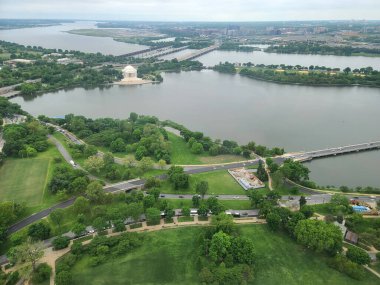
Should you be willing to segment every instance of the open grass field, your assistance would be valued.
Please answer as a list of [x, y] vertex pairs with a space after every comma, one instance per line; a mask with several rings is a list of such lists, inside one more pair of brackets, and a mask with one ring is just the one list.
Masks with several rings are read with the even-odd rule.
[[16, 159], [11, 158], [7, 159], [4, 164], [0, 167], [0, 201], [6, 201], [25, 202], [27, 209], [25, 215], [29, 215], [34, 212], [48, 207], [58, 202], [58, 200], [56, 196], [50, 194], [47, 190], [47, 185], [51, 178], [54, 169], [58, 164], [54, 162], [54, 157], [61, 157], [55, 146], [51, 145], [47, 151], [38, 154], [37, 157], [31, 158]]
[[232, 155], [225, 155], [211, 156], [207, 153], [200, 155], [193, 154], [190, 150], [183, 138], [180, 137], [172, 133], [168, 132], [169, 141], [171, 142], [171, 160], [172, 164], [183, 165], [211, 164], [225, 163], [246, 160], [242, 156]]
[[[158, 232], [144, 233], [145, 238], [143, 246], [124, 256], [118, 257], [96, 267], [89, 266], [89, 257], [84, 257], [75, 264], [72, 269], [74, 284], [116, 284], [198, 284], [198, 274], [199, 270], [196, 266], [196, 253], [198, 249], [196, 242], [197, 235], [202, 231], [202, 227], [188, 227], [171, 230], [163, 230]], [[324, 258], [309, 251], [298, 245], [288, 237], [270, 232], [265, 225], [247, 225], [239, 227], [242, 235], [252, 239], [255, 243], [257, 256], [254, 274], [255, 278], [251, 285], [275, 285], [279, 284], [294, 285], [317, 285], [321, 284], [346, 285], [364, 285], [377, 284], [378, 280], [369, 273], [365, 281], [356, 281], [328, 267]]]
[[0, 200], [14, 201], [19, 202], [27, 202], [29, 205], [34, 206], [40, 204], [43, 198], [43, 190], [45, 186], [46, 179], [50, 161], [46, 158], [32, 158], [28, 159], [8, 159], [0, 169]]
[[169, 182], [170, 181], [164, 181], [160, 189], [161, 193], [172, 193], [179, 194], [177, 193], [196, 194], [196, 187], [197, 183], [203, 180], [208, 182], [209, 186], [208, 194], [217, 194], [246, 195], [246, 191], [238, 184], [226, 170], [222, 170], [220, 171], [216, 171], [198, 174], [194, 174], [190, 175], [190, 185], [188, 189], [175, 190]]

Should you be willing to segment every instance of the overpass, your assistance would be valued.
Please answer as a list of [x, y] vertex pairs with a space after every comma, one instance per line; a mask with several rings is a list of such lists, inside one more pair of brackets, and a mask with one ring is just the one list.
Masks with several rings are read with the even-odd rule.
[[380, 141], [375, 141], [373, 142], [363, 143], [338, 147], [324, 149], [318, 150], [313, 151], [301, 152], [286, 154], [277, 158], [291, 159], [302, 162], [307, 161], [314, 159], [326, 157], [346, 154], [378, 149], [380, 149]]
[[215, 44], [215, 45], [210, 46], [206, 48], [201, 49], [196, 51], [177, 58], [178, 61], [192, 60], [193, 59], [201, 56], [215, 50], [219, 48], [220, 46], [219, 44]]

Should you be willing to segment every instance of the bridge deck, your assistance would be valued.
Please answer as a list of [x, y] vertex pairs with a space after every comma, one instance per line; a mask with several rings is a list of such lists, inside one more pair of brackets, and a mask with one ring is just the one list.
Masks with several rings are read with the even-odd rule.
[[215, 50], [218, 48], [219, 48], [220, 45], [214, 45], [203, 49], [201, 49], [195, 52], [182, 56], [177, 58], [178, 61], [190, 60], [198, 57], [205, 54]]
[[313, 151], [306, 152], [302, 152], [288, 157], [289, 158], [295, 159], [300, 161], [304, 161], [311, 160], [314, 158], [318, 158], [343, 154], [355, 152], [365, 151], [369, 150], [380, 149], [380, 141], [374, 141], [376, 142], [371, 142], [358, 144], [339, 147], [325, 149]]

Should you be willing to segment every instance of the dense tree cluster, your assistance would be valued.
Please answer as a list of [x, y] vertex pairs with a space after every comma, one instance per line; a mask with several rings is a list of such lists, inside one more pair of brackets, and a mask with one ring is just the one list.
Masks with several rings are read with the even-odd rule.
[[45, 151], [48, 147], [47, 138], [47, 130], [41, 125], [36, 121], [30, 121], [30, 122], [19, 124], [11, 124], [4, 127], [3, 133], [3, 137], [6, 142], [3, 149], [4, 154], [8, 156], [17, 157], [32, 157], [37, 155], [37, 152], [41, 152]]
[[314, 250], [318, 252], [325, 252], [331, 255], [335, 255], [342, 250], [342, 234], [340, 228], [333, 224], [326, 223], [322, 221], [316, 220], [302, 220], [297, 223], [295, 230], [295, 234], [297, 241], [305, 246]]
[[[256, 68], [243, 68], [239, 74], [245, 76], [256, 79], [264, 80], [281, 83], [329, 86], [327, 85], [339, 86], [360, 85], [365, 86], [380, 87], [380, 75], [379, 71], [374, 70], [370, 67], [352, 70], [349, 67], [340, 72], [339, 69], [322, 68], [311, 66], [309, 68], [299, 66], [280, 66], [276, 65], [272, 66], [268, 66], [256, 65]], [[278, 68], [283, 68], [286, 70], [275, 70]], [[302, 70], [306, 72], [296, 71], [298, 70]], [[305, 68], [306, 71], [302, 69]]]
[[[177, 59], [172, 59], [174, 60], [166, 60], [162, 62], [150, 63], [145, 63], [139, 66], [138, 71], [138, 76], [143, 78], [149, 75], [156, 75], [160, 73], [158, 72], [165, 71], [183, 71], [200, 70], [203, 68], [203, 64], [201, 62], [197, 61], [186, 60], [182, 61], [178, 61]], [[161, 80], [157, 80], [161, 82], [162, 78], [160, 78]]]
[[90, 255], [90, 265], [95, 267], [112, 257], [113, 254], [118, 255], [124, 255], [143, 244], [143, 237], [135, 233], [124, 233], [120, 235], [112, 237], [97, 236], [87, 245], [83, 246], [80, 242], [72, 244], [72, 252], [66, 255], [60, 259], [57, 265], [55, 283], [58, 285], [68, 285], [72, 284], [72, 278], [70, 270], [75, 263], [84, 255]]
[[255, 261], [255, 250], [253, 242], [249, 238], [241, 237], [237, 234], [236, 228], [233, 223], [232, 218], [223, 213], [213, 217], [212, 226], [200, 237], [201, 243], [202, 254], [199, 259], [200, 274], [199, 274], [200, 282], [207, 284], [243, 284], [253, 280], [253, 265]]
[[243, 45], [237, 42], [224, 42], [220, 45], [219, 50], [232, 51], [247, 52], [251, 52], [257, 50], [259, 50], [259, 48], [253, 46]]
[[18, 203], [7, 201], [3, 201], [5, 202], [0, 202], [0, 247], [5, 240], [6, 240], [7, 234], [7, 228], [11, 225], [25, 213], [25, 205], [22, 205]]
[[170, 182], [171, 182], [174, 188], [174, 189], [178, 190], [179, 189], [187, 189], [189, 186], [189, 175], [185, 173], [183, 168], [179, 166], [173, 166], [171, 167], [170, 167], [167, 174]]
[[[15, 114], [26, 115], [27, 115], [27, 113], [21, 109], [21, 106], [17, 104], [11, 102], [7, 99], [3, 97], [0, 97], [0, 120], [2, 120], [4, 118], [13, 118]], [[0, 127], [2, 124], [1, 122]]]
[[311, 54], [334, 55], [338, 55], [349, 56], [355, 54], [361, 53], [370, 54], [377, 55], [375, 54], [380, 54], [380, 49], [376, 49], [363, 47], [341, 46], [331, 46], [323, 44], [316, 43], [302, 42], [294, 42], [292, 43], [288, 43], [285, 45], [273, 45], [268, 47], [265, 51], [268, 52], [280, 53], [295, 54]]
[[[96, 146], [110, 148], [111, 151], [118, 152], [125, 152], [134, 154], [138, 161], [145, 157], [149, 156], [158, 161], [162, 158], [166, 163], [170, 163], [170, 146], [168, 142], [168, 137], [166, 131], [160, 126], [157, 117], [142, 116], [132, 113], [130, 119], [122, 120], [107, 118], [97, 119], [93, 120], [82, 116], [66, 115], [64, 120], [61, 120], [57, 123], [64, 124], [65, 128], [77, 135], [79, 138], [83, 139], [89, 144]], [[83, 148], [82, 152], [86, 151]]]
[[67, 165], [63, 166], [59, 166], [55, 168], [53, 173], [52, 178], [48, 185], [48, 188], [51, 193], [56, 194], [61, 192], [65, 194], [71, 194], [69, 195], [84, 193], [89, 183], [89, 179], [84, 171], [78, 169], [74, 169]]
[[224, 73], [235, 74], [237, 72], [234, 64], [227, 62], [223, 63], [219, 63], [219, 64], [214, 66], [213, 69], [213, 70]]

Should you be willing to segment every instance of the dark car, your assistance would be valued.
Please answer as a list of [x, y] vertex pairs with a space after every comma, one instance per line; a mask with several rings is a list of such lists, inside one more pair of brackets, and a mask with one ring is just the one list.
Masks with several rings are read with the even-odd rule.
[[184, 196], [182, 195], [180, 195], [179, 198], [184, 198]]
[[160, 195], [161, 199], [162, 198], [166, 196], [163, 194]]

